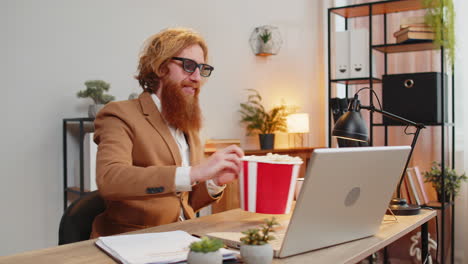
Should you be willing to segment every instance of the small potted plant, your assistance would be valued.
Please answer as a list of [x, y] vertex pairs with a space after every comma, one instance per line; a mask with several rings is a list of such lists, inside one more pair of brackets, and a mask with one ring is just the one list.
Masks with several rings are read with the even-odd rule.
[[274, 217], [271, 220], [265, 219], [265, 224], [258, 229], [250, 229], [241, 233], [247, 236], [240, 238], [242, 243], [240, 250], [243, 261], [247, 264], [268, 264], [272, 262], [273, 258], [273, 247], [267, 242], [276, 238], [270, 234], [274, 232], [273, 227], [279, 224]]
[[[445, 201], [447, 202], [451, 201], [451, 196], [455, 197], [459, 192], [462, 181], [466, 181], [468, 179], [464, 172], [461, 176], [455, 170], [445, 167], [444, 185], [445, 193]], [[432, 162], [432, 166], [430, 171], [424, 173], [425, 178], [425, 182], [430, 182], [437, 192], [439, 202], [442, 202], [442, 195], [441, 176], [442, 176], [440, 164], [436, 162]]]
[[100, 80], [90, 80], [85, 82], [86, 89], [78, 92], [77, 95], [78, 98], [91, 98], [94, 102], [94, 104], [89, 106], [88, 111], [88, 115], [90, 118], [94, 118], [100, 109], [107, 103], [116, 99], [114, 96], [107, 94], [103, 94], [110, 89], [110, 84], [104, 81]]
[[281, 132], [286, 132], [287, 125], [286, 120], [287, 115], [291, 113], [285, 105], [277, 106], [268, 111], [267, 112], [262, 104], [262, 98], [257, 90], [251, 89], [247, 90], [253, 93], [249, 95], [247, 102], [242, 103], [240, 104], [241, 108], [240, 112], [241, 116], [241, 123], [246, 123], [247, 135], [251, 135], [255, 132], [259, 132], [260, 145], [261, 149], [274, 149], [274, 133], [278, 131]]
[[273, 48], [271, 40], [272, 36], [272, 32], [268, 29], [266, 28], [259, 34], [260, 42], [259, 53], [262, 54], [267, 54], [269, 55], [273, 53], [272, 48]]
[[209, 237], [202, 237], [201, 241], [194, 242], [190, 244], [190, 250], [188, 254], [187, 262], [190, 264], [221, 264], [223, 259], [222, 255], [219, 249], [225, 246], [224, 245], [221, 240], [208, 238]]

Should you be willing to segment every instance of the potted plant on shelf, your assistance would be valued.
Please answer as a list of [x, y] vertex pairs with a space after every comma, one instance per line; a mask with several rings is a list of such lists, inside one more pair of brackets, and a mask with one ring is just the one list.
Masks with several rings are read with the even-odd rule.
[[190, 244], [190, 250], [188, 254], [187, 261], [190, 264], [221, 264], [223, 259], [222, 255], [219, 249], [225, 246], [221, 241], [217, 239], [213, 239], [206, 237], [202, 237], [201, 241], [194, 242]]
[[94, 105], [89, 105], [88, 111], [88, 115], [90, 118], [94, 118], [100, 109], [107, 103], [116, 99], [114, 96], [107, 94], [103, 94], [110, 89], [110, 84], [104, 81], [100, 80], [90, 80], [85, 82], [86, 89], [78, 92], [77, 95], [78, 98], [90, 98], [94, 101]]
[[286, 132], [286, 117], [290, 112], [285, 105], [277, 106], [268, 111], [267, 112], [262, 104], [262, 98], [256, 89], [247, 89], [253, 93], [249, 95], [247, 102], [242, 103], [240, 104], [241, 108], [240, 112], [241, 116], [241, 123], [246, 123], [247, 135], [251, 135], [255, 132], [259, 132], [260, 145], [261, 149], [274, 149], [274, 133], [278, 131], [282, 132]]
[[[465, 174], [459, 175], [455, 170], [445, 167], [444, 185], [445, 193], [445, 201], [447, 202], [451, 201], [451, 197], [456, 197], [460, 189], [460, 184], [461, 186], [462, 181], [466, 181], [468, 178]], [[432, 162], [432, 166], [430, 171], [424, 173], [425, 178], [425, 182], [430, 182], [435, 189], [437, 193], [439, 202], [443, 201], [442, 200], [442, 193], [441, 176], [442, 176], [440, 164], [436, 162]]]
[[424, 6], [427, 10], [425, 16], [425, 23], [430, 26], [434, 30], [435, 34], [434, 44], [444, 47], [447, 51], [446, 55], [449, 62], [452, 66], [454, 64], [455, 52], [455, 11], [453, 3], [453, 0], [421, 0]]
[[266, 219], [264, 220], [265, 224], [259, 228], [261, 229], [250, 229], [241, 233], [247, 236], [240, 238], [242, 243], [240, 250], [243, 261], [247, 264], [268, 264], [272, 262], [273, 256], [273, 248], [268, 242], [276, 238], [270, 234], [274, 232], [273, 227], [279, 225], [279, 224], [274, 217], [270, 220]]
[[264, 28], [262, 32], [259, 34], [260, 42], [259, 40], [260, 45], [259, 50], [259, 54], [272, 54], [273, 52], [272, 47], [273, 49], [272, 40], [271, 42], [272, 37], [272, 33], [269, 29], [265, 28]]

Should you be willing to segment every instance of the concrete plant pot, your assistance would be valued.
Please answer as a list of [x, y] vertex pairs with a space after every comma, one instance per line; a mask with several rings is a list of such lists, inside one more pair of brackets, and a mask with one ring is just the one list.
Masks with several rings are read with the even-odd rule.
[[104, 106], [104, 104], [92, 104], [94, 105], [89, 105], [88, 112], [88, 116], [91, 118], [95, 118], [97, 114]]
[[267, 243], [268, 244], [260, 245], [248, 245], [242, 244], [240, 250], [243, 261], [247, 264], [268, 264], [272, 263], [273, 257], [273, 249], [271, 245]]
[[189, 252], [187, 260], [188, 264], [222, 264], [223, 258], [221, 253], [219, 249], [218, 251], [205, 253], [201, 252], [197, 252], [191, 251]]

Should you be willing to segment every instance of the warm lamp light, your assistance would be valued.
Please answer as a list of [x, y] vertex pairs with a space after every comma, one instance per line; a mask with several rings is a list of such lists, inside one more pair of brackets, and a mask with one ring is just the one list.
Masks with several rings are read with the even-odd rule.
[[307, 113], [297, 113], [286, 116], [287, 121], [288, 133], [309, 133], [309, 114]]
[[293, 113], [295, 114], [291, 114], [286, 117], [288, 134], [289, 133], [291, 133], [295, 134], [294, 137], [294, 147], [296, 147], [295, 140], [296, 136], [300, 136], [300, 146], [303, 147], [303, 141], [304, 141], [303, 137], [305, 133], [309, 133], [309, 114], [307, 113]]

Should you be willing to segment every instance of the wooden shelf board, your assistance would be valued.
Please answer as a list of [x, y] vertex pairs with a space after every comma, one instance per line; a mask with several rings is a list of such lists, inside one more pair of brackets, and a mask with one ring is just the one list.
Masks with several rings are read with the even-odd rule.
[[388, 1], [383, 1], [371, 3], [367, 3], [354, 5], [343, 7], [338, 7], [329, 9], [331, 12], [346, 18], [361, 17], [369, 15], [369, 8], [372, 4], [372, 15], [377, 15], [407, 11], [423, 9], [424, 8], [420, 0], [392, 0]]
[[[359, 84], [366, 84], [370, 83], [370, 82], [369, 78], [355, 78], [351, 79], [335, 79], [329, 80], [332, 82], [344, 84], [352, 84], [350, 85]], [[382, 81], [382, 80], [377, 78], [373, 78], [373, 83], [381, 83]]]
[[423, 41], [415, 43], [403, 43], [378, 45], [374, 45], [373, 48], [374, 49], [381, 52], [386, 53], [396, 53], [409, 52], [420, 51], [435, 50], [441, 48], [438, 46], [434, 45], [432, 41], [430, 40], [428, 41]]

